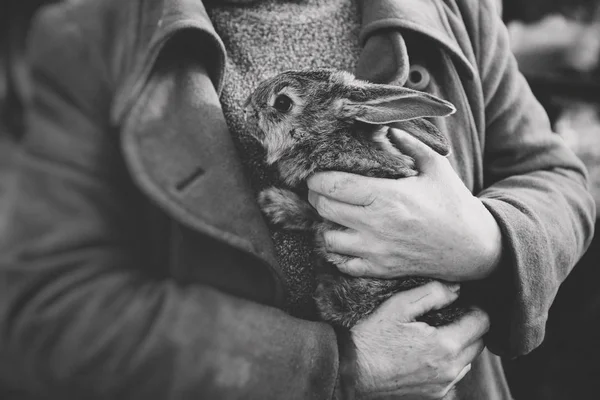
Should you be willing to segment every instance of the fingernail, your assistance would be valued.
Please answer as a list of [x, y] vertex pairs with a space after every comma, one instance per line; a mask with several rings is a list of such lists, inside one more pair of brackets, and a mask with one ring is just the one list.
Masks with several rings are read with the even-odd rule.
[[456, 283], [452, 283], [454, 284], [449, 284], [448, 287], [452, 292], [457, 293], [460, 291], [460, 284]]

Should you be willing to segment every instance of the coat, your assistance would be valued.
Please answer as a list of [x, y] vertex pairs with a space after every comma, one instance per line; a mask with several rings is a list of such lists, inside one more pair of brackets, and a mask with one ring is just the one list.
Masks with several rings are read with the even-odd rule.
[[[79, 0], [46, 9], [37, 19], [30, 43], [30, 59], [34, 81], [34, 102], [2, 202], [0, 233], [0, 383], [5, 398], [142, 399], [330, 399], [335, 397], [340, 358], [334, 330], [326, 323], [297, 319], [281, 311], [287, 291], [266, 226], [245, 179], [219, 103], [226, 53], [199, 0]], [[587, 246], [593, 232], [594, 204], [587, 190], [584, 167], [551, 130], [548, 119], [521, 76], [510, 53], [505, 30], [489, 0], [375, 0], [364, 3], [361, 40], [366, 43], [373, 34], [393, 31], [426, 39], [432, 52], [420, 52], [407, 41], [412, 61], [424, 64], [432, 77], [431, 92], [452, 102], [460, 112], [438, 124], [452, 145], [451, 163], [468, 188], [484, 202], [501, 227], [504, 243], [503, 265], [494, 276], [471, 285], [474, 295], [490, 314], [492, 325], [486, 344], [493, 353], [509, 357], [530, 352], [543, 340], [546, 315], [559, 286]], [[498, 357], [486, 349], [457, 388], [461, 399], [510, 399]], [[408, 63], [374, 46], [371, 60], [384, 60], [392, 75]]]

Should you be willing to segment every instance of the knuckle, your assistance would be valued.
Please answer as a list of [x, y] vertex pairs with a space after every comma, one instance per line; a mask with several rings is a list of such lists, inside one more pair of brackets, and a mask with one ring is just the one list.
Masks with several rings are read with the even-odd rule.
[[376, 227], [376, 231], [377, 236], [387, 242], [391, 242], [397, 245], [398, 238], [402, 236], [400, 232], [400, 224], [398, 219], [394, 215], [385, 211], [383, 212], [378, 212], [373, 215], [372, 221], [373, 221], [372, 225]]
[[422, 331], [422, 336], [427, 339], [432, 340], [436, 340], [436, 336], [439, 334], [436, 328], [423, 322], [419, 326], [421, 327]]
[[338, 242], [336, 233], [331, 231], [328, 231], [323, 234], [323, 239], [326, 251], [331, 251], [337, 248]]
[[488, 314], [484, 311], [478, 308], [473, 308], [469, 310], [469, 314], [472, 319], [473, 323], [477, 325], [478, 330], [482, 335], [488, 332], [490, 328], [490, 319]]
[[395, 260], [391, 257], [383, 255], [377, 258], [377, 264], [381, 265], [383, 270], [386, 271], [390, 271], [390, 272], [394, 270], [396, 266], [396, 264]]
[[381, 202], [379, 201], [380, 199], [376, 194], [372, 193], [366, 195], [362, 202], [364, 207], [368, 210], [377, 209], [379, 208]]
[[352, 184], [352, 178], [347, 176], [343, 177], [340, 177], [336, 179], [334, 179], [332, 183], [332, 184], [324, 191], [330, 195], [334, 195], [340, 191], [342, 191], [347, 187]]
[[321, 196], [317, 196], [314, 200], [314, 206], [320, 216], [327, 217], [325, 216], [331, 215], [331, 207], [328, 201], [325, 197]]
[[459, 354], [461, 350], [461, 346], [457, 341], [453, 340], [448, 340], [448, 343], [446, 344], [447, 350], [448, 353], [451, 358], [451, 359], [455, 359]]
[[454, 340], [450, 338], [446, 337], [439, 337], [441, 352], [441, 357], [446, 360], [452, 360], [456, 358], [460, 351], [460, 347], [458, 343]]
[[364, 248], [364, 252], [366, 256], [376, 264], [380, 265], [384, 269], [390, 269], [395, 265], [394, 257], [391, 256], [387, 250], [385, 244], [378, 242], [365, 244]]
[[351, 270], [348, 265], [348, 261], [346, 260], [342, 261], [340, 261], [340, 262], [336, 264], [336, 266], [340, 272], [350, 275]]
[[450, 292], [444, 284], [438, 281], [432, 281], [430, 284], [431, 290], [434, 295], [437, 298], [441, 299], [445, 299], [449, 296], [449, 292]]

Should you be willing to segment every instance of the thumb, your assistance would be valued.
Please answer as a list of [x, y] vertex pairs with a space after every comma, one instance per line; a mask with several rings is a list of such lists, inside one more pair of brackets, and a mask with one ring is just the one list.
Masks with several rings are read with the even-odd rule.
[[403, 322], [413, 322], [418, 318], [431, 311], [441, 309], [453, 303], [459, 296], [460, 284], [445, 284], [438, 281], [434, 281], [418, 287], [398, 293], [385, 302], [378, 308], [377, 313], [391, 313], [403, 319]]
[[434, 150], [418, 139], [404, 130], [395, 128], [389, 128], [389, 135], [393, 144], [398, 147], [398, 149], [415, 160], [416, 167], [419, 172], [426, 173], [432, 166], [438, 157], [443, 158], [443, 157], [434, 151]]

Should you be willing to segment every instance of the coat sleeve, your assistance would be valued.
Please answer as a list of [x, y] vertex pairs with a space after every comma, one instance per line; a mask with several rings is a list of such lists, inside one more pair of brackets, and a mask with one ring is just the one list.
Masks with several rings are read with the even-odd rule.
[[78, 31], [71, 25], [56, 24], [33, 40], [33, 69], [35, 93], [33, 107], [28, 119], [29, 129], [22, 142], [1, 200], [0, 231], [0, 389], [22, 394], [20, 398], [137, 399], [331, 399], [337, 379], [338, 351], [335, 332], [329, 325], [292, 318], [282, 311], [240, 299], [201, 285], [181, 286], [152, 272], [140, 256], [131, 219], [139, 206], [119, 152], [118, 130], [108, 122], [110, 98], [106, 76], [99, 69], [90, 46], [84, 46]]
[[545, 111], [534, 97], [522, 75], [510, 50], [506, 28], [498, 16], [491, 0], [468, 2], [475, 16], [476, 34], [474, 43], [483, 90], [485, 106], [485, 147], [484, 156], [485, 188], [478, 196], [496, 219], [503, 233], [504, 259], [497, 274], [485, 282], [492, 327], [488, 345], [497, 354], [515, 356], [529, 352], [539, 345], [543, 339], [548, 312], [560, 285], [587, 248], [593, 235], [595, 212], [594, 202], [588, 190], [585, 168], [557, 134], [553, 133]]

